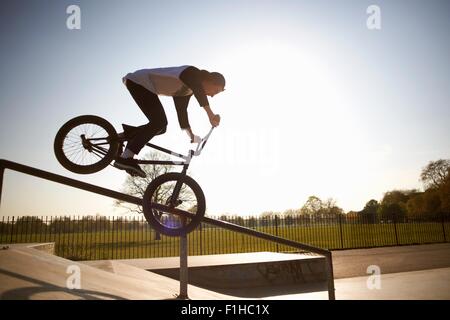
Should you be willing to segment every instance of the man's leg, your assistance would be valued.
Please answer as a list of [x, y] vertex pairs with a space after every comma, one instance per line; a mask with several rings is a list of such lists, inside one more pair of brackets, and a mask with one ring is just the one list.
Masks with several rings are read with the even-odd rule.
[[149, 120], [148, 124], [140, 126], [138, 131], [134, 138], [127, 144], [127, 148], [135, 154], [138, 154], [148, 141], [156, 135], [164, 131], [167, 125], [167, 119], [162, 105], [157, 95], [153, 93], [141, 86], [127, 79], [127, 87], [136, 103]]
[[126, 148], [115, 166], [121, 169], [130, 170], [141, 176], [145, 176], [145, 173], [140, 168], [132, 159], [134, 155], [139, 153], [146, 143], [156, 135], [164, 133], [167, 125], [167, 119], [162, 105], [157, 95], [153, 93], [141, 86], [127, 79], [127, 87], [135, 101], [142, 111], [150, 121], [148, 124], [140, 126], [138, 132], [128, 143]]

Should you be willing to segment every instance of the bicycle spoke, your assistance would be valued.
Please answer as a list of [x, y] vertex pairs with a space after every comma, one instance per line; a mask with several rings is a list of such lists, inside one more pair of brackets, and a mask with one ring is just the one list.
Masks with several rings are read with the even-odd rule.
[[91, 135], [92, 137], [96, 136], [99, 132], [103, 130], [104, 132], [104, 129], [100, 127], [99, 128], [96, 132]]
[[93, 146], [92, 148], [93, 152], [94, 150], [99, 152], [105, 155], [107, 154], [108, 150], [109, 149], [101, 148], [103, 147]]
[[83, 151], [76, 153], [72, 159], [76, 160], [75, 161], [71, 161], [78, 164], [80, 163], [78, 160], [80, 157]]
[[65, 141], [68, 141], [72, 143], [81, 143], [81, 139], [78, 135], [78, 137], [74, 136], [75, 137], [69, 136], [71, 137], [67, 136], [65, 139]]
[[[63, 143], [63, 150], [68, 160], [75, 164], [83, 166], [88, 166], [96, 163], [102, 159], [108, 154], [111, 144], [107, 139], [108, 134], [103, 127], [92, 123], [85, 123], [71, 129], [66, 136]], [[90, 146], [88, 150], [84, 143], [82, 137], [84, 137]]]
[[70, 150], [69, 152], [65, 151], [65, 153], [68, 158], [74, 156], [75, 154], [79, 154], [79, 153], [84, 151], [83, 149], [79, 148], [78, 149]]
[[[89, 153], [90, 159], [95, 160], [95, 162], [99, 160], [96, 159], [101, 159], [105, 156], [104, 155], [96, 153], [94, 150], [92, 153]], [[91, 160], [91, 162], [89, 164], [93, 162]]]
[[97, 146], [106, 145], [110, 145], [110, 143], [109, 142], [105, 142], [103, 143], [98, 143], [92, 144], [90, 145]]
[[93, 150], [92, 154], [96, 156], [100, 159], [101, 159], [107, 154], [105, 153], [101, 153], [96, 150]]

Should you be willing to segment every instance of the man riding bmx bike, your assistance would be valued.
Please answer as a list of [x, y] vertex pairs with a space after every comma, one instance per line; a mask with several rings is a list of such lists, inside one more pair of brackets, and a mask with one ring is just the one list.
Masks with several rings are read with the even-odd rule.
[[199, 142], [200, 138], [193, 133], [189, 123], [187, 109], [191, 96], [194, 95], [199, 104], [206, 112], [213, 128], [220, 124], [220, 116], [211, 110], [207, 96], [211, 97], [225, 90], [225, 79], [222, 74], [199, 69], [193, 66], [181, 66], [151, 69], [144, 69], [129, 73], [122, 79], [134, 100], [148, 119], [149, 123], [138, 127], [135, 135], [128, 143], [120, 157], [113, 164], [118, 169], [125, 170], [130, 174], [145, 177], [146, 175], [134, 158], [148, 142], [155, 136], [166, 132], [167, 122], [166, 114], [157, 95], [172, 96], [174, 101], [180, 128], [185, 130], [192, 142]]

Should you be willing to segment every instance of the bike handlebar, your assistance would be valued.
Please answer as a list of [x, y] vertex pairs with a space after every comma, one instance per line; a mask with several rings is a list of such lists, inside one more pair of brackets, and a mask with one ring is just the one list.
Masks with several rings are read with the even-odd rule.
[[213, 129], [216, 127], [211, 127], [211, 128], [207, 135], [205, 135], [198, 144], [196, 149], [194, 153], [194, 155], [199, 155], [203, 149], [210, 136], [213, 131]]

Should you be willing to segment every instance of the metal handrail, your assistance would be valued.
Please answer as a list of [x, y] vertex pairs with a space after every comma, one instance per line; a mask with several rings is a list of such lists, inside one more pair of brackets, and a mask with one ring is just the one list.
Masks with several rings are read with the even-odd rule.
[[[142, 199], [129, 195], [70, 178], [7, 160], [0, 159], [0, 205], [1, 202], [3, 179], [5, 168], [51, 181], [105, 196], [130, 203], [142, 206]], [[328, 296], [330, 300], [335, 300], [335, 292], [333, 270], [331, 251], [290, 240], [279, 237], [234, 224], [227, 222], [206, 217], [203, 217], [202, 222], [213, 225], [236, 232], [246, 234], [255, 237], [314, 253], [325, 257], [326, 261], [326, 267], [328, 287]]]

